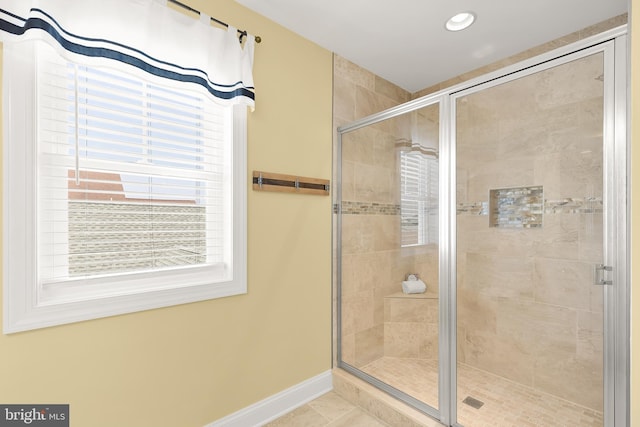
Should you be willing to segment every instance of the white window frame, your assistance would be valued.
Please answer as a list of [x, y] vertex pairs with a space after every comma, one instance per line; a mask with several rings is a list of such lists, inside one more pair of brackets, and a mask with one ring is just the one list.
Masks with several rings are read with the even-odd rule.
[[[3, 278], [4, 290], [3, 333], [10, 333], [187, 303], [247, 293], [246, 275], [246, 193], [247, 183], [246, 160], [246, 106], [233, 106], [232, 153], [233, 159], [230, 166], [232, 207], [230, 213], [232, 258], [225, 266], [224, 280], [212, 282], [208, 267], [181, 268], [167, 271], [137, 273], [94, 279], [90, 284], [70, 281], [68, 285], [47, 290], [38, 285], [37, 270], [37, 174], [36, 143], [37, 134], [36, 91], [36, 72], [32, 57], [28, 55], [12, 55], [12, 61], [3, 60]], [[24, 45], [12, 46], [4, 44], [5, 57], [10, 48], [24, 50]]]
[[[436, 178], [438, 171], [438, 161], [436, 156], [424, 154], [418, 151], [402, 151], [400, 154], [400, 164], [401, 182], [410, 178], [405, 168], [406, 163], [405, 156], [419, 156], [419, 161], [424, 164], [416, 178], [422, 182], [415, 183], [418, 187], [422, 186], [424, 189], [423, 194], [405, 194], [405, 185], [401, 186], [401, 215], [401, 219], [402, 247], [411, 247], [424, 246], [438, 243], [438, 195], [438, 182], [432, 183], [432, 178], [435, 170]], [[406, 230], [402, 226], [403, 211], [402, 211], [405, 201], [411, 201], [417, 204], [417, 212], [416, 212], [418, 223], [415, 229], [416, 241], [409, 243], [404, 243]], [[432, 205], [435, 199], [435, 206]]]

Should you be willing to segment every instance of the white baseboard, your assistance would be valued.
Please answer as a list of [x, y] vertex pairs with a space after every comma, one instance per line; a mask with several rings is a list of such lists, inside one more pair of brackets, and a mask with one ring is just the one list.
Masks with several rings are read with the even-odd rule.
[[330, 370], [309, 379], [238, 411], [223, 418], [206, 425], [205, 427], [256, 427], [261, 426], [332, 390], [332, 372]]

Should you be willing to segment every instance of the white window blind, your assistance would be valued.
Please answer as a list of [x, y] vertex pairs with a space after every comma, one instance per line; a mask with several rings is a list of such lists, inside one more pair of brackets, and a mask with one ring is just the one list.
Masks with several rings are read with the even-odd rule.
[[69, 279], [210, 265], [221, 265], [228, 260], [230, 245], [228, 233], [230, 193], [229, 177], [231, 108], [218, 105], [193, 92], [164, 88], [112, 68], [96, 68], [74, 64], [62, 59], [50, 47], [41, 47], [37, 54], [38, 156], [38, 270], [40, 284], [61, 282]]
[[424, 245], [438, 242], [438, 158], [417, 151], [404, 151], [400, 153], [401, 199], [401, 242], [402, 246]]

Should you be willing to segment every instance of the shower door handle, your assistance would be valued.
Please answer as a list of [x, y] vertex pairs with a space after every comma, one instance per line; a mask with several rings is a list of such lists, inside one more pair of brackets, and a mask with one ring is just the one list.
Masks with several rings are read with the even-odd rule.
[[613, 267], [609, 266], [606, 266], [602, 264], [596, 264], [594, 272], [594, 285], [612, 285], [614, 281], [610, 280], [606, 280], [605, 277], [606, 272], [610, 272], [613, 271]]

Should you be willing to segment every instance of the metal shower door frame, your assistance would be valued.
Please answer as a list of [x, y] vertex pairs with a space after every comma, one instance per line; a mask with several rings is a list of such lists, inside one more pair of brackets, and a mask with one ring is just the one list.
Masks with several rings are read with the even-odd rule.
[[[604, 427], [628, 427], [630, 422], [630, 350], [629, 217], [629, 158], [628, 83], [629, 75], [627, 29], [624, 25], [485, 75], [339, 127], [337, 133], [334, 197], [336, 262], [335, 269], [337, 296], [337, 358], [338, 366], [447, 425], [462, 427], [457, 422], [457, 381], [456, 362], [457, 358], [456, 253], [456, 181], [455, 100], [462, 96], [600, 52], [604, 53], [604, 162], [603, 166], [604, 258], [605, 265], [613, 266], [612, 276], [613, 286], [604, 286]], [[440, 106], [439, 235], [439, 286], [440, 290], [439, 311], [439, 404], [437, 409], [405, 394], [375, 378], [342, 361], [341, 338], [341, 236], [342, 138], [344, 134], [436, 103]]]
[[448, 415], [444, 413], [441, 419], [448, 425], [460, 426], [457, 422], [457, 315], [456, 204], [455, 197], [457, 185], [456, 180], [456, 100], [464, 96], [524, 77], [598, 53], [603, 53], [604, 78], [603, 139], [603, 228], [604, 264], [612, 267], [612, 285], [604, 285], [604, 364], [603, 368], [604, 388], [604, 427], [625, 427], [629, 425], [629, 337], [630, 313], [629, 309], [628, 238], [628, 211], [629, 187], [628, 183], [627, 66], [628, 51], [626, 25], [531, 59], [477, 81], [459, 90], [451, 91], [448, 102], [449, 140], [447, 156], [450, 162], [449, 187], [445, 190], [454, 197], [449, 200], [450, 262], [448, 266], [449, 284], [447, 292], [449, 313], [447, 335], [452, 340], [449, 344], [449, 388]]

